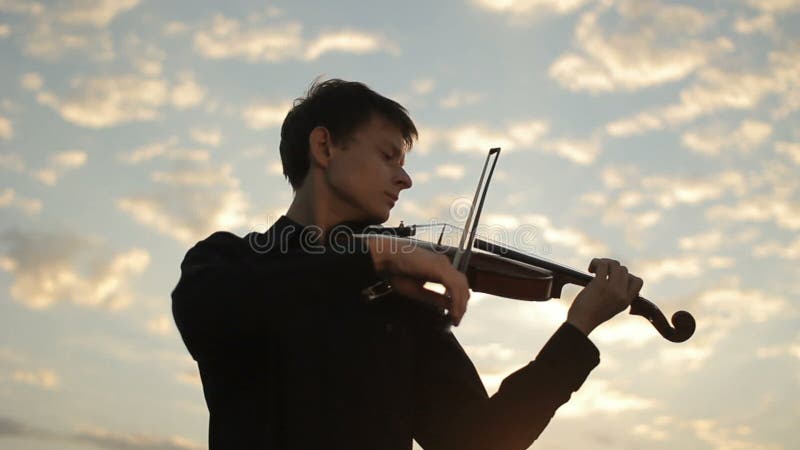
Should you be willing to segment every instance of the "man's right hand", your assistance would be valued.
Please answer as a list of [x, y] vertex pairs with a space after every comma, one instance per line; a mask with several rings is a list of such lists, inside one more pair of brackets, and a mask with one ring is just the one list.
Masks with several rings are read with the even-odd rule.
[[[450, 259], [446, 256], [412, 244], [398, 244], [397, 240], [388, 236], [372, 235], [366, 239], [377, 272], [387, 274], [394, 290], [403, 295], [432, 305], [443, 312], [447, 309], [454, 325], [458, 325], [465, 314], [470, 293], [467, 277], [452, 266]], [[440, 283], [446, 290], [445, 295], [423, 288], [426, 282]]]
[[588, 270], [597, 276], [577, 295], [568, 312], [567, 321], [587, 335], [596, 327], [627, 308], [633, 300], [637, 298], [643, 283], [642, 279], [628, 272], [627, 268], [615, 260], [604, 258], [595, 258], [590, 263]]

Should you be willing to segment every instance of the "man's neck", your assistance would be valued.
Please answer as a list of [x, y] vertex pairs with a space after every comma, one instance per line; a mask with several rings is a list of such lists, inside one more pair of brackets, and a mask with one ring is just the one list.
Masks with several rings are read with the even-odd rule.
[[297, 190], [292, 202], [286, 213], [287, 217], [304, 226], [315, 226], [321, 228], [324, 237], [330, 228], [346, 219], [332, 211], [328, 200], [323, 193], [317, 193], [315, 196], [308, 187]]

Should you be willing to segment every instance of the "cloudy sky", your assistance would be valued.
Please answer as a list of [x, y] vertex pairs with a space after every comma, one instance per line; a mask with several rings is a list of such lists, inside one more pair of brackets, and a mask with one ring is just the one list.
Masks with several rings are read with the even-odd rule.
[[[205, 449], [208, 417], [197, 372], [173, 325], [169, 300], [185, 250], [217, 229], [241, 234], [267, 228], [289, 205], [292, 190], [282, 176], [278, 158], [279, 126], [291, 102], [318, 76], [359, 80], [406, 105], [421, 130], [421, 139], [406, 161], [415, 185], [398, 202], [389, 223], [457, 222], [458, 205], [471, 196], [486, 150], [503, 147], [482, 223], [511, 237], [532, 229], [518, 247], [583, 269], [593, 256], [616, 257], [646, 281], [642, 293], [669, 313], [683, 308], [695, 314], [699, 330], [686, 344], [667, 343], [641, 318], [622, 315], [591, 334], [603, 360], [577, 395], [560, 411], [535, 446], [540, 449], [796, 449], [800, 404], [800, 237], [800, 89], [800, 0], [720, 0], [704, 2], [553, 0], [465, 0], [389, 2], [70, 0], [46, 2], [0, 0], [0, 449]], [[532, 305], [476, 294], [457, 334], [492, 393], [505, 376], [530, 360], [565, 317], [574, 286], [562, 300]]]

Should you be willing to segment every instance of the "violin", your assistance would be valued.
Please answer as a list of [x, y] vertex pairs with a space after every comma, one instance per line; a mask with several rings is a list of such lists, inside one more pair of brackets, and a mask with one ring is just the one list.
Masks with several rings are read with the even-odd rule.
[[[566, 266], [475, 237], [478, 221], [500, 148], [490, 149], [470, 211], [461, 241], [458, 247], [442, 245], [442, 234], [436, 243], [412, 238], [416, 235], [417, 228], [432, 225], [401, 225], [397, 227], [370, 226], [365, 229], [364, 234], [376, 233], [390, 236], [398, 240], [399, 245], [417, 245], [447, 256], [452, 260], [457, 269], [465, 274], [471, 290], [505, 298], [528, 301], [543, 301], [561, 297], [563, 287], [567, 284], [586, 286], [595, 276]], [[639, 296], [630, 303], [629, 314], [640, 316], [648, 320], [665, 339], [677, 343], [686, 341], [692, 336], [696, 328], [695, 318], [687, 311], [679, 311], [673, 314], [670, 324], [662, 312], [653, 302]], [[496, 155], [485, 184], [484, 179], [489, 159], [492, 155]]]

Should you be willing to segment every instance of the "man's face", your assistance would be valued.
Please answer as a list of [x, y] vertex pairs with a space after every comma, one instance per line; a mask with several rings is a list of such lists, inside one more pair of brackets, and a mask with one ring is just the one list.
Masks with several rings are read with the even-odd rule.
[[383, 223], [388, 219], [390, 211], [398, 198], [400, 191], [411, 187], [412, 182], [409, 176], [403, 168], [405, 156], [403, 136], [399, 129], [379, 115], [374, 115], [371, 121], [360, 127], [354, 134], [350, 140], [332, 149], [334, 154], [326, 171], [326, 178], [334, 197], [334, 206], [346, 220], [367, 221], [371, 223]]

